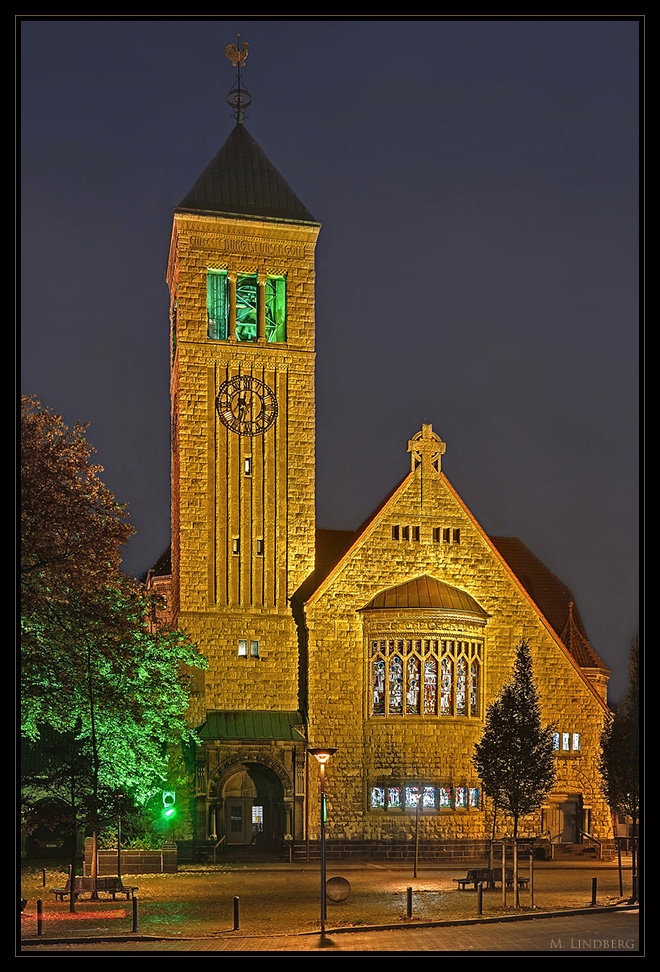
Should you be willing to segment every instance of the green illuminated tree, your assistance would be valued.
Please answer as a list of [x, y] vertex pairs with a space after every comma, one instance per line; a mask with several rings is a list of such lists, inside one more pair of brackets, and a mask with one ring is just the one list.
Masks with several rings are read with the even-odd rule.
[[[542, 726], [539, 698], [534, 678], [530, 644], [524, 639], [516, 648], [516, 655], [511, 678], [502, 688], [498, 696], [487, 708], [484, 731], [480, 740], [475, 746], [472, 761], [480, 777], [484, 791], [492, 800], [495, 807], [513, 818], [513, 838], [517, 838], [520, 819], [540, 808], [554, 783], [555, 773], [553, 754], [553, 726]], [[515, 887], [518, 875], [514, 875]]]
[[185, 719], [189, 698], [191, 670], [206, 663], [181, 632], [167, 628], [154, 629], [145, 623], [154, 607], [141, 586], [120, 571], [120, 549], [132, 532], [125, 519], [126, 513], [99, 479], [100, 468], [89, 463], [93, 451], [85, 439], [83, 425], [70, 432], [59, 417], [30, 397], [22, 402], [21, 503], [22, 550], [21, 555], [21, 722], [24, 735], [35, 742], [43, 725], [74, 742], [75, 762], [51, 762], [51, 790], [69, 788], [73, 822], [97, 833], [102, 822], [116, 812], [114, 794], [129, 795], [137, 803], [145, 803], [168, 777], [168, 746], [176, 741], [184, 744], [193, 738]]

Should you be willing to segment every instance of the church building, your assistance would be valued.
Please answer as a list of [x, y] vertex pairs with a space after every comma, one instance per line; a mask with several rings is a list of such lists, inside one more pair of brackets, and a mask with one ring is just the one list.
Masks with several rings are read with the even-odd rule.
[[[171, 548], [149, 574], [149, 585], [167, 599], [168, 613], [208, 660], [207, 671], [195, 673], [190, 716], [202, 742], [197, 753], [192, 837], [200, 849], [222, 845], [308, 846], [319, 840], [319, 766], [308, 750], [322, 746], [336, 750], [325, 770], [328, 851], [373, 855], [411, 846], [418, 825], [438, 854], [483, 846], [493, 829], [493, 812], [472, 763], [473, 748], [483, 732], [486, 709], [511, 674], [516, 646], [524, 637], [530, 644], [544, 722], [555, 726], [556, 783], [542, 810], [521, 822], [522, 832], [552, 843], [607, 846], [612, 837], [611, 815], [600, 792], [597, 765], [600, 732], [606, 715], [608, 670], [590, 645], [571, 591], [516, 538], [488, 537], [444, 474], [445, 444], [431, 424], [410, 429], [410, 440], [401, 443], [403, 476], [356, 532], [318, 529], [315, 512], [315, 248], [320, 226], [248, 132], [241, 116], [248, 95], [240, 86], [239, 52], [236, 124], [224, 143], [174, 211], [167, 274], [170, 295], [172, 508]], [[508, 821], [499, 816], [495, 833], [507, 834]]]

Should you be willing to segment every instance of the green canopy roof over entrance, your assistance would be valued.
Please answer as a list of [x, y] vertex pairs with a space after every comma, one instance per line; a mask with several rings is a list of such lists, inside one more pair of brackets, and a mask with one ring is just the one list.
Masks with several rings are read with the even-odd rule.
[[304, 735], [296, 730], [296, 726], [303, 728], [304, 720], [300, 712], [263, 710], [246, 711], [230, 710], [208, 710], [206, 721], [198, 731], [200, 738], [207, 740], [216, 739], [297, 741], [304, 741]]

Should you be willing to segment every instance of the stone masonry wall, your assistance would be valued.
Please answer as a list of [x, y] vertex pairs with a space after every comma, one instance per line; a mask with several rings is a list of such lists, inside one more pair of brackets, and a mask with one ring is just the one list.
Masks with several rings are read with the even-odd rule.
[[[593, 836], [607, 839], [611, 834], [610, 814], [599, 793], [595, 759], [605, 710], [601, 701], [573, 664], [497, 555], [443, 475], [425, 479], [422, 490], [419, 470], [411, 474], [307, 607], [310, 669], [310, 741], [339, 749], [327, 767], [328, 834], [333, 840], [400, 839], [413, 834], [414, 814], [368, 810], [368, 789], [373, 783], [387, 781], [474, 786], [479, 784], [470, 756], [482, 732], [485, 709], [511, 674], [515, 647], [523, 637], [530, 641], [544, 722], [581, 734], [581, 753], [557, 761], [557, 791], [579, 792], [590, 807]], [[485, 677], [482, 690], [480, 717], [379, 717], [370, 715], [370, 676], [364, 625], [372, 623], [359, 611], [379, 591], [425, 573], [469, 593], [491, 615], [485, 628]], [[489, 836], [484, 806], [478, 810], [443, 810], [423, 815], [424, 838], [477, 839]], [[390, 624], [422, 634], [428, 625], [441, 632], [448, 625], [443, 619], [402, 612]], [[394, 525], [420, 526], [419, 541], [392, 539]], [[433, 528], [460, 529], [460, 543], [434, 542]], [[526, 822], [530, 833], [539, 832], [540, 816]], [[312, 807], [310, 821], [317, 819]]]

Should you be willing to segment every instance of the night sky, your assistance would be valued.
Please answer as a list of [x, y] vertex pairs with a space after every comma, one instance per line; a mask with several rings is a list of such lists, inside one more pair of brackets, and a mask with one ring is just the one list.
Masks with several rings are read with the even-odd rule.
[[640, 22], [582, 18], [578, 20], [269, 20], [175, 19], [23, 20], [19, 25], [20, 391], [35, 394], [72, 424], [87, 421], [105, 482], [129, 508], [136, 534], [125, 555], [124, 569], [137, 576], [151, 566], [170, 541], [168, 301], [165, 274], [172, 213], [235, 125], [226, 97], [236, 77], [223, 49], [239, 37], [250, 45], [242, 80], [254, 99], [245, 119], [247, 129], [322, 226], [317, 252], [317, 520], [323, 528], [355, 529], [410, 467], [406, 442], [428, 421], [447, 444], [442, 469], [488, 534], [519, 537], [573, 591], [592, 645], [613, 671], [609, 696], [616, 700], [626, 688], [628, 647], [639, 622], [640, 204]]

